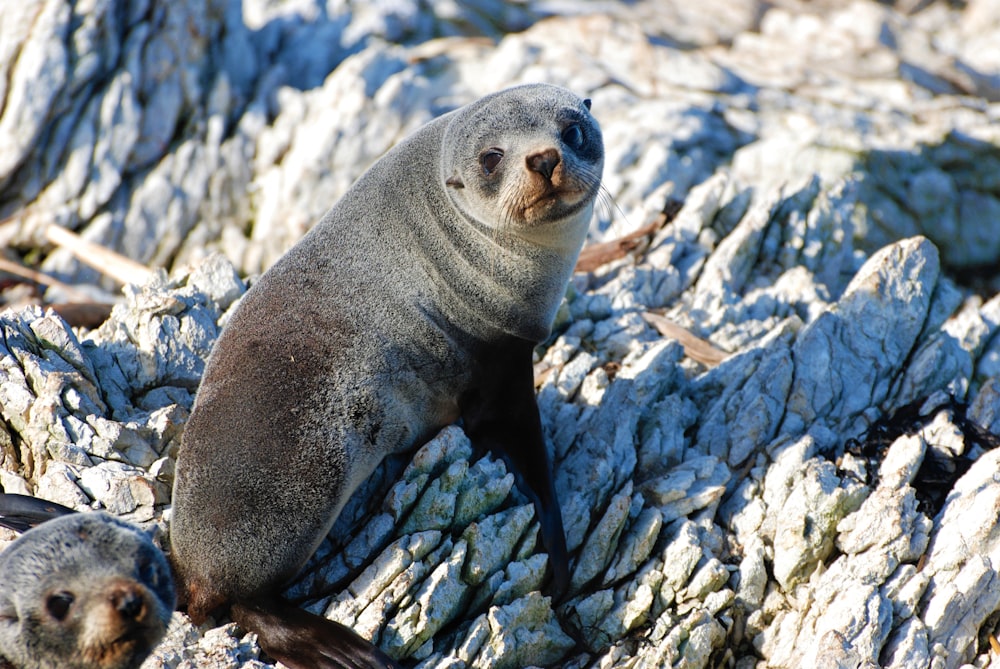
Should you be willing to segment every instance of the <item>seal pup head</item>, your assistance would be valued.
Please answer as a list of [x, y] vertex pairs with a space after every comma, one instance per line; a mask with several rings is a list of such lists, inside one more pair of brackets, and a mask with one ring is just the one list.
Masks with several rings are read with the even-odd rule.
[[18, 669], [130, 669], [139, 667], [165, 633], [174, 608], [175, 592], [166, 558], [141, 529], [107, 514], [94, 512], [63, 516], [47, 522], [25, 533], [0, 554], [0, 655]]
[[530, 84], [511, 88], [485, 97], [461, 109], [451, 118], [442, 143], [442, 176], [455, 206], [469, 219], [487, 226], [496, 233], [510, 233], [542, 246], [559, 249], [575, 258], [586, 234], [602, 175], [604, 152], [600, 128], [590, 112], [590, 102], [560, 87], [544, 84]]
[[[465, 265], [450, 271], [455, 288], [453, 303], [465, 301], [467, 314], [474, 314], [480, 323], [470, 326], [484, 332], [494, 329], [536, 342], [547, 337], [590, 224], [603, 170], [604, 151], [601, 131], [590, 111], [590, 102], [560, 87], [544, 84], [531, 84], [510, 88], [485, 97], [448, 115], [441, 143], [440, 179], [456, 216], [439, 215], [442, 220], [459, 219], [466, 229], [453, 232], [443, 240], [456, 248], [454, 256], [469, 259]], [[454, 305], [443, 305], [444, 310], [457, 310]]]

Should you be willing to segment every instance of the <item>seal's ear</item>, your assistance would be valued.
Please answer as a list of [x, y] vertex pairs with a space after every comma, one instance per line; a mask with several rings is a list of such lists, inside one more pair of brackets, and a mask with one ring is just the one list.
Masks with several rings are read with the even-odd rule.
[[450, 177], [446, 180], [445, 184], [451, 187], [458, 189], [464, 189], [464, 183], [460, 177], [456, 175]]
[[589, 110], [591, 109], [591, 99], [584, 99], [583, 102], [584, 106]]
[[13, 603], [6, 595], [0, 594], [0, 625], [10, 624], [18, 620], [18, 616], [16, 608]]
[[6, 657], [11, 652], [20, 647], [24, 643], [19, 641], [21, 626], [16, 609], [11, 601], [3, 597], [0, 601], [0, 669], [16, 669], [13, 663], [18, 658]]
[[4, 663], [3, 649], [18, 636], [19, 630], [19, 618], [18, 613], [13, 601], [5, 595], [0, 594], [0, 669], [9, 666]]

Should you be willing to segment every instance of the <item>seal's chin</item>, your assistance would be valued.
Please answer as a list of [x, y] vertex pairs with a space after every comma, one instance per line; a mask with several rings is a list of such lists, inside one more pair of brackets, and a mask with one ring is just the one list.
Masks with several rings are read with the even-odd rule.
[[133, 631], [97, 648], [93, 648], [83, 654], [88, 663], [86, 666], [104, 669], [125, 669], [136, 666], [149, 655], [152, 649], [152, 644], [140, 633]]
[[523, 221], [525, 226], [536, 227], [559, 222], [575, 216], [588, 207], [593, 200], [592, 189], [574, 188], [551, 189], [535, 198], [524, 206], [520, 213], [519, 219]]

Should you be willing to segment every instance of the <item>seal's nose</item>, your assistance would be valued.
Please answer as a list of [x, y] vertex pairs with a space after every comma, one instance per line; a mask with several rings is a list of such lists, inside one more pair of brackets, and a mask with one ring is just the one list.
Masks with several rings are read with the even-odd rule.
[[129, 586], [124, 586], [112, 592], [109, 596], [109, 600], [114, 609], [118, 611], [123, 620], [133, 620], [137, 619], [142, 615], [145, 603], [141, 594], [135, 587]]
[[559, 153], [553, 148], [549, 148], [539, 152], [526, 156], [526, 163], [529, 170], [542, 174], [546, 179], [551, 180], [553, 172], [560, 161]]

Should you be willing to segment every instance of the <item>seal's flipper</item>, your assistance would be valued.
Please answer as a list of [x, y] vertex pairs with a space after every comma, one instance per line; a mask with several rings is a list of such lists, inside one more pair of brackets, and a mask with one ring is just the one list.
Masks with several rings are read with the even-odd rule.
[[487, 361], [481, 361], [481, 369], [477, 370], [478, 387], [463, 398], [461, 406], [465, 430], [477, 450], [489, 450], [502, 457], [515, 475], [519, 488], [534, 504], [541, 528], [542, 540], [553, 570], [552, 594], [557, 601], [566, 594], [569, 583], [568, 555], [560, 507], [554, 489], [551, 464], [545, 445], [535, 393], [531, 357], [533, 343], [526, 340], [517, 340]]
[[74, 510], [54, 502], [29, 496], [11, 493], [0, 493], [0, 526], [19, 532], [24, 532], [46, 521], [76, 512]]
[[257, 634], [260, 646], [269, 655], [291, 669], [402, 669], [401, 666], [372, 644], [347, 627], [292, 605], [279, 599], [251, 603], [235, 604], [231, 610], [232, 617], [240, 626]]

